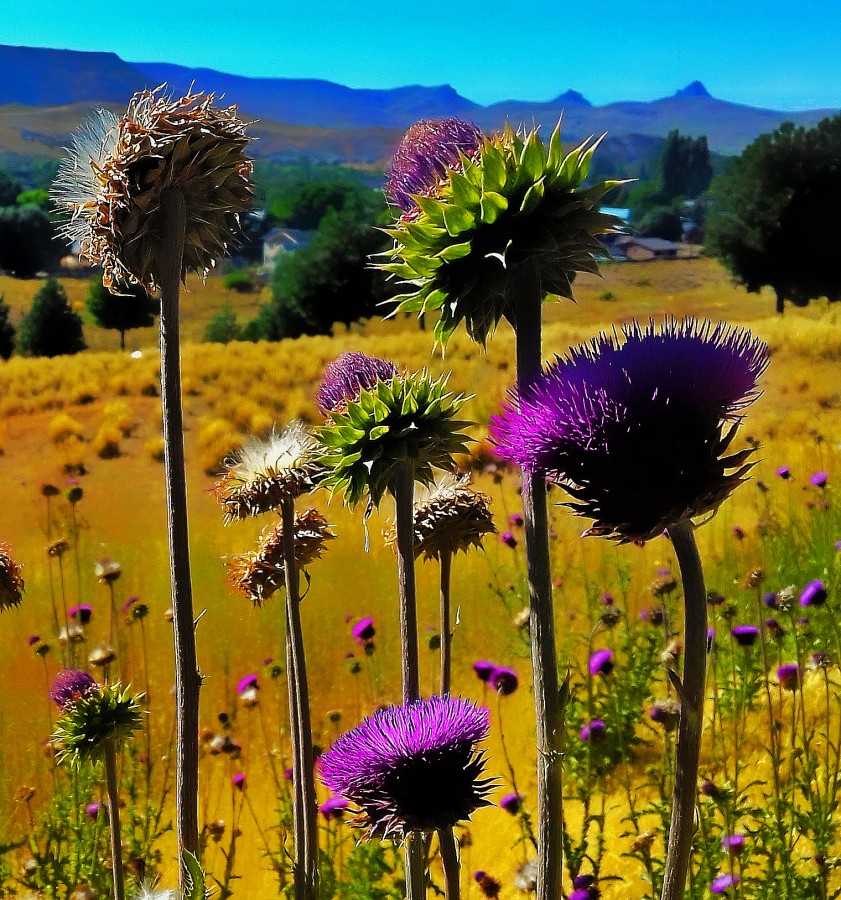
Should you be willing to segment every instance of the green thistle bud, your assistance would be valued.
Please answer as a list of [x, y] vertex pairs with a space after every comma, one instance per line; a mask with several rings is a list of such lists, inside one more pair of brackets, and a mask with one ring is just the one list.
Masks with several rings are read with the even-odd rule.
[[[619, 181], [607, 181], [584, 187], [591, 159], [600, 141], [588, 139], [565, 156], [562, 149], [559, 123], [546, 146], [535, 129], [524, 135], [507, 126], [502, 133], [488, 138], [468, 156], [459, 151], [458, 165], [448, 165], [445, 175], [411, 196], [416, 205], [402, 213], [395, 226], [386, 231], [396, 242], [379, 267], [401, 278], [409, 290], [397, 298], [401, 312], [441, 313], [434, 332], [436, 341], [444, 345], [462, 321], [472, 339], [484, 344], [501, 319], [516, 321], [516, 299], [523, 278], [537, 276], [544, 294], [573, 299], [572, 284], [578, 272], [598, 273], [597, 256], [605, 252], [598, 236], [614, 230], [620, 220], [599, 211], [599, 202]], [[411, 147], [397, 151], [411, 157]], [[410, 164], [403, 158], [402, 169]]]
[[142, 726], [141, 709], [138, 697], [131, 695], [129, 687], [114, 684], [110, 685], [97, 685], [62, 707], [62, 714], [57, 722], [52, 742], [60, 747], [58, 758], [61, 763], [77, 767], [87, 760], [97, 761], [101, 758], [108, 743], [121, 744]]
[[386, 490], [390, 489], [400, 465], [407, 461], [412, 462], [416, 481], [429, 485], [433, 480], [433, 468], [450, 468], [453, 454], [464, 452], [466, 436], [461, 432], [469, 423], [455, 418], [465, 401], [464, 397], [447, 391], [445, 376], [435, 380], [425, 371], [378, 381], [341, 409], [334, 411], [320, 432], [320, 439], [326, 450], [323, 460], [329, 471], [323, 483], [332, 490], [343, 494], [348, 505], [355, 506], [366, 492], [371, 506], [378, 505]]

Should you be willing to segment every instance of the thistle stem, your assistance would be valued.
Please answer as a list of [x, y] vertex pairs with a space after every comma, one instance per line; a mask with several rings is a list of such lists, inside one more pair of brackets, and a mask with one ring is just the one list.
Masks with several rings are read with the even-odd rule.
[[451, 655], [452, 637], [450, 621], [451, 614], [450, 597], [451, 565], [452, 555], [450, 549], [443, 549], [440, 558], [440, 678], [440, 694], [445, 695], [450, 693], [451, 671]]
[[439, 846], [445, 881], [445, 900], [460, 900], [459, 871], [458, 853], [452, 828], [438, 830]]
[[[392, 488], [395, 501], [396, 548], [397, 554], [402, 671], [402, 697], [404, 705], [419, 700], [419, 669], [414, 556], [414, 515], [413, 510], [414, 488], [414, 472], [412, 464], [407, 461], [399, 465]], [[423, 851], [423, 837], [413, 833], [406, 838], [406, 900], [423, 900], [426, 890]]]
[[691, 854], [703, 715], [706, 662], [707, 623], [706, 596], [702, 566], [691, 522], [685, 521], [669, 527], [668, 533], [674, 547], [682, 577], [684, 598], [684, 655], [680, 721], [676, 751], [674, 791], [663, 887], [662, 900], [679, 900], [683, 898]]
[[104, 752], [110, 833], [114, 900], [124, 900], [125, 895], [124, 886], [118, 787], [116, 765], [116, 750], [113, 741], [109, 740], [105, 743]]
[[317, 860], [317, 810], [307, 674], [300, 614], [299, 573], [295, 553], [295, 518], [294, 501], [286, 496], [281, 503], [287, 618], [287, 677], [290, 705], [290, 727], [293, 740], [293, 779], [296, 791], [293, 813], [295, 837], [295, 855], [294, 876], [296, 900], [316, 900], [318, 875]]
[[[536, 724], [538, 807], [538, 867], [536, 900], [556, 900], [562, 896], [563, 856], [563, 817], [562, 772], [563, 733], [555, 640], [545, 479], [523, 472], [522, 494], [528, 586], [530, 602], [530, 627]], [[540, 286], [538, 273], [532, 271], [523, 277], [516, 303], [515, 333], [516, 337], [517, 389], [521, 396], [542, 370], [541, 323], [543, 293]]]
[[[174, 634], [177, 730], [176, 803], [176, 828], [180, 859], [183, 849], [195, 854], [198, 848], [198, 741], [200, 676], [198, 672], [189, 555], [187, 506], [181, 392], [179, 326], [179, 299], [186, 220], [185, 200], [180, 191], [169, 191], [162, 199], [162, 228], [159, 253], [161, 297], [160, 332], [164, 457]], [[181, 890], [187, 890], [186, 871], [181, 864], [179, 879]]]

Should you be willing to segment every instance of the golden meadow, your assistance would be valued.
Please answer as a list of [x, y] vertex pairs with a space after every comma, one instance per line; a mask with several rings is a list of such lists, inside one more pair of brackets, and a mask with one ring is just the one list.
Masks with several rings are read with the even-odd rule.
[[[0, 661], [0, 802], [8, 841], [27, 832], [27, 815], [50, 795], [52, 762], [40, 751], [49, 730], [46, 678], [59, 667], [55, 654], [43, 662], [26, 646], [29, 634], [48, 634], [51, 621], [44, 482], [63, 486], [76, 477], [86, 493], [79, 505], [79, 584], [69, 556], [64, 563], [68, 601], [93, 604], [88, 649], [107, 635], [108, 590], [94, 579], [94, 561], [108, 556], [122, 564], [117, 601], [138, 594], [151, 608], [146, 627], [154, 755], [167, 755], [172, 727], [172, 657], [168, 566], [155, 328], [128, 333], [127, 345], [141, 354], [116, 353], [117, 334], [85, 326], [89, 351], [74, 357], [9, 361], [0, 365], [0, 442], [3, 479], [0, 532], [24, 566], [27, 594], [23, 607], [4, 615], [5, 652]], [[464, 416], [476, 422], [474, 458], [486, 459], [485, 426], [513, 379], [513, 338], [504, 325], [485, 354], [460, 334], [452, 339], [444, 359], [431, 353], [431, 335], [410, 318], [365, 323], [327, 338], [225, 346], [199, 343], [206, 322], [230, 299], [243, 322], [255, 313], [261, 296], [229, 297], [217, 277], [204, 286], [191, 279], [183, 296], [184, 396], [194, 593], [197, 611], [207, 609], [197, 629], [200, 668], [206, 677], [202, 694], [202, 725], [218, 730], [218, 713], [229, 712], [244, 757], [236, 761], [206, 754], [202, 762], [202, 820], [238, 820], [235, 896], [274, 897], [277, 883], [263, 852], [263, 840], [272, 840], [275, 806], [267, 748], [277, 747], [276, 764], [283, 761], [285, 706], [282, 686], [263, 677], [260, 711], [237, 709], [235, 685], [245, 673], [262, 673], [265, 658], [282, 658], [282, 605], [274, 598], [257, 610], [225, 585], [225, 558], [251, 549], [264, 522], [225, 527], [210, 491], [221, 460], [249, 436], [295, 419], [318, 422], [314, 393], [324, 365], [344, 349], [359, 349], [416, 370], [451, 371], [451, 389], [472, 395]], [[757, 298], [732, 285], [714, 260], [607, 265], [601, 278], [580, 278], [576, 303], [545, 304], [544, 354], [548, 357], [631, 318], [693, 315], [744, 324], [769, 343], [773, 355], [761, 398], [752, 408], [738, 438], [762, 444], [753, 477], [698, 534], [710, 584], [726, 594], [743, 592], [744, 576], [758, 567], [774, 571], [762, 533], [772, 510], [777, 520], [834, 512], [841, 426], [841, 313], [820, 303], [776, 317], [770, 293]], [[379, 704], [399, 701], [399, 646], [393, 552], [380, 537], [388, 525], [388, 504], [368, 521], [369, 553], [362, 521], [322, 492], [311, 498], [335, 527], [337, 538], [310, 571], [312, 579], [302, 610], [309, 666], [314, 739], [321, 746]], [[481, 700], [483, 691], [470, 666], [480, 656], [516, 668], [521, 688], [505, 701], [505, 739], [528, 807], [534, 758], [530, 670], [522, 632], [512, 621], [525, 602], [520, 545], [514, 550], [489, 537], [485, 552], [459, 558], [454, 566], [453, 601], [459, 612], [454, 641], [454, 691]], [[652, 603], [651, 585], [660, 569], [676, 567], [666, 539], [626, 548], [579, 536], [584, 524], [556, 506], [552, 522], [560, 658], [581, 666], [592, 643], [592, 602], [603, 592], [621, 593], [633, 616]], [[646, 897], [642, 865], [625, 856], [634, 838], [624, 820], [630, 796], [647, 797], [647, 771], [663, 742], [653, 728], [643, 723], [644, 750], [606, 779], [601, 887], [604, 898]], [[518, 820], [496, 807], [476, 813], [464, 861], [466, 896], [481, 896], [469, 873], [486, 869], [502, 881], [502, 898], [519, 896], [510, 879], [524, 855]], [[423, 641], [437, 626], [437, 570], [418, 563], [422, 690], [434, 691], [438, 654]], [[749, 768], [766, 743], [767, 713], [760, 703], [748, 717], [739, 748], [745, 781], [769, 778], [766, 761]], [[350, 674], [346, 654], [357, 652], [346, 619], [368, 615], [377, 621], [376, 651], [358, 676]], [[497, 480], [480, 471], [474, 484], [491, 495], [500, 531], [519, 506], [514, 473]], [[16, 312], [27, 307], [39, 283], [0, 278], [0, 292]], [[121, 665], [139, 690], [145, 675], [136, 631], [131, 633]], [[230, 775], [245, 771], [254, 814], [231, 807]], [[496, 798], [509, 789], [496, 723], [489, 740], [491, 772], [504, 777]], [[225, 867], [224, 844], [209, 843], [204, 863], [218, 880]], [[815, 693], [815, 715], [827, 717], [821, 680], [805, 677], [804, 694]], [[161, 842], [167, 883], [174, 879], [174, 842], [170, 833]], [[87, 281], [64, 279], [71, 302], [81, 308]], [[807, 481], [818, 469], [829, 472], [828, 488], [819, 494]], [[31, 804], [14, 799], [22, 784], [37, 787]], [[581, 804], [569, 804], [570, 831], [580, 828]], [[785, 464], [795, 477], [785, 483], [773, 474]], [[10, 857], [19, 866], [27, 855], [25, 846]], [[327, 715], [342, 712], [338, 727]], [[55, 503], [53, 530], [62, 513]]]

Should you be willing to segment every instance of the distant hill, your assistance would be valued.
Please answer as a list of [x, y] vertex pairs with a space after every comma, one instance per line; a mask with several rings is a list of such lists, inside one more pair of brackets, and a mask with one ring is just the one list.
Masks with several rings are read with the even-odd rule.
[[625, 151], [664, 138], [673, 127], [688, 135], [707, 135], [711, 149], [720, 154], [737, 154], [754, 138], [788, 120], [810, 126], [838, 110], [814, 110], [796, 113], [759, 109], [713, 98], [699, 80], [677, 91], [674, 96], [649, 102], [618, 102], [596, 107], [577, 91], [569, 90], [546, 102], [508, 100], [484, 106], [463, 97], [450, 86], [409, 86], [385, 90], [355, 89], [316, 79], [251, 78], [163, 63], [128, 63], [114, 54], [17, 47], [0, 45], [0, 154], [58, 156], [73, 130], [93, 106], [122, 107], [133, 91], [167, 82], [177, 92], [194, 83], [197, 89], [215, 92], [238, 104], [245, 116], [261, 119], [253, 130], [260, 138], [252, 150], [257, 155], [277, 159], [311, 157], [319, 160], [370, 163], [386, 159], [405, 128], [418, 118], [457, 115], [471, 120], [484, 129], [498, 129], [506, 120], [553, 127], [563, 112], [565, 138], [571, 140], [606, 131]]

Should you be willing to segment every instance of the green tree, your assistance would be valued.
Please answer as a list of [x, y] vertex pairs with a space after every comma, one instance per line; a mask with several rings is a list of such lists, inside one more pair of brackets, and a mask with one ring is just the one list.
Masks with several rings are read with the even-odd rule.
[[0, 207], [15, 206], [16, 199], [23, 189], [20, 183], [8, 172], [4, 169], [0, 169]]
[[713, 175], [706, 135], [696, 138], [681, 135], [678, 130], [671, 130], [667, 138], [662, 157], [660, 183], [663, 194], [668, 202], [678, 197], [695, 198], [708, 189]]
[[680, 215], [669, 207], [655, 207], [640, 218], [636, 225], [636, 232], [643, 237], [656, 237], [671, 241], [680, 241], [682, 234], [682, 225]]
[[782, 314], [787, 300], [801, 307], [822, 296], [832, 301], [841, 300], [841, 272], [837, 264], [837, 211], [841, 202], [841, 116], [835, 116], [809, 129], [786, 123], [772, 133], [762, 135], [746, 148], [729, 175], [716, 180], [713, 186], [713, 207], [707, 223], [706, 241], [739, 283], [755, 294], [768, 285], [775, 291], [777, 312]]
[[51, 208], [51, 203], [49, 194], [45, 189], [38, 188], [21, 192], [16, 198], [16, 205], [21, 207], [26, 206], [34, 206], [39, 208], [48, 213]]
[[33, 206], [14, 207], [0, 207], [0, 268], [22, 278], [31, 277], [41, 270], [49, 270], [57, 263], [64, 251], [63, 247], [56, 239], [55, 231], [49, 216], [42, 210]]
[[96, 325], [102, 328], [119, 331], [120, 337], [120, 349], [125, 350], [125, 332], [134, 329], [154, 326], [155, 316], [159, 314], [159, 303], [148, 296], [143, 288], [135, 286], [124, 288], [119, 295], [112, 294], [102, 283], [101, 277], [95, 276], [91, 281], [86, 301], [86, 307]]
[[213, 316], [204, 331], [204, 341], [209, 342], [226, 344], [240, 339], [242, 330], [238, 323], [235, 312], [231, 304], [227, 303]]
[[42, 356], [51, 357], [74, 354], [86, 348], [83, 333], [83, 324], [79, 315], [70, 307], [66, 293], [57, 279], [48, 278], [35, 296], [31, 306], [21, 323], [18, 334], [18, 351], [25, 356]]
[[5, 302], [3, 296], [0, 294], [0, 358], [5, 360], [9, 358], [14, 351], [15, 345], [15, 329], [10, 320], [10, 308]]

